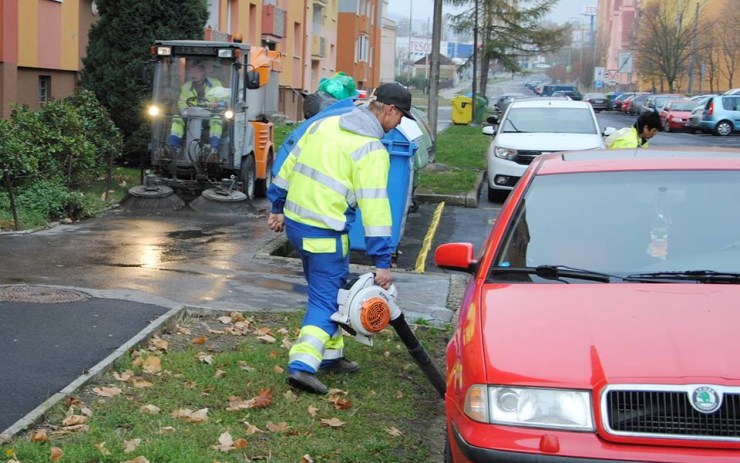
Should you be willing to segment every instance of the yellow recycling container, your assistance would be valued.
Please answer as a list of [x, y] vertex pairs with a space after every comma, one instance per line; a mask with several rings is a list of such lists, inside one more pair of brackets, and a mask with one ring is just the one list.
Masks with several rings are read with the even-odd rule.
[[452, 115], [451, 115], [453, 124], [467, 125], [471, 123], [473, 118], [473, 109], [472, 98], [467, 96], [459, 95], [452, 99]]

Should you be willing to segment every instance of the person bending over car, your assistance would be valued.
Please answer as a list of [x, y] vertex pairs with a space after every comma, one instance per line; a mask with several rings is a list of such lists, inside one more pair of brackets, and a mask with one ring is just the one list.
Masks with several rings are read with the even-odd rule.
[[648, 147], [648, 140], [654, 136], [660, 130], [662, 126], [658, 112], [649, 112], [639, 116], [633, 127], [626, 127], [617, 131], [606, 137], [605, 144], [608, 149], [628, 149], [633, 148]]

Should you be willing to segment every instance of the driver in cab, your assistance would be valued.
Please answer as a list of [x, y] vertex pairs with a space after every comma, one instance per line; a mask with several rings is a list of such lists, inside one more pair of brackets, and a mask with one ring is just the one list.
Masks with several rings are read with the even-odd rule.
[[[190, 65], [187, 72], [188, 80], [182, 85], [178, 102], [178, 106], [181, 114], [186, 114], [188, 107], [198, 106], [213, 110], [219, 109], [223, 103], [223, 99], [215, 89], [222, 89], [224, 85], [216, 78], [207, 76], [206, 66], [202, 61], [196, 61]], [[219, 114], [214, 114], [209, 121], [210, 146], [211, 154], [217, 154], [223, 127], [223, 122]], [[174, 148], [179, 150], [185, 130], [185, 123], [182, 117], [176, 115], [172, 120], [172, 124], [168, 144]]]

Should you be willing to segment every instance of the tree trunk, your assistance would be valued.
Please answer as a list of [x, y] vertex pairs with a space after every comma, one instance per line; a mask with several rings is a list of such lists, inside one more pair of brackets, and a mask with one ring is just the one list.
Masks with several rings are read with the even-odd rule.
[[16, 204], [9, 173], [7, 169], [2, 172], [5, 178], [5, 182], [8, 193], [10, 205], [14, 221], [14, 226], [16, 231], [20, 231], [20, 226], [18, 217]]

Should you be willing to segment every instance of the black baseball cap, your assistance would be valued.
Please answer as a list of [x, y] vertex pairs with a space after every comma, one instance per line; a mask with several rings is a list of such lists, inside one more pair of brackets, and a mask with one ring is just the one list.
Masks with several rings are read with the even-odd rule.
[[383, 84], [376, 88], [371, 98], [381, 103], [393, 105], [402, 112], [404, 116], [412, 120], [415, 120], [414, 116], [410, 113], [412, 96], [409, 90], [401, 84], [395, 82]]

